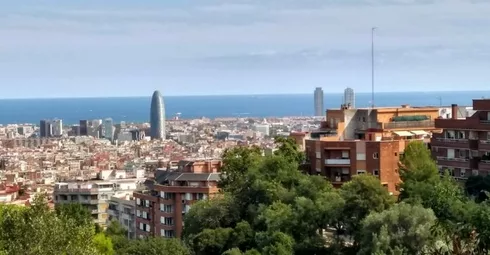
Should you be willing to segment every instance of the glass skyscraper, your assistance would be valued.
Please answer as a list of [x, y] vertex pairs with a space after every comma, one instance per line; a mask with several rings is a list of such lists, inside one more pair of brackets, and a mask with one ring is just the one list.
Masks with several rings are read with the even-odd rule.
[[317, 87], [314, 92], [314, 115], [317, 116], [323, 116], [325, 115], [324, 108], [324, 101], [323, 103], [324, 96], [322, 88], [318, 87]]
[[150, 126], [151, 124], [150, 131], [151, 139], [165, 139], [165, 111], [163, 99], [162, 94], [158, 91], [154, 91], [151, 102], [150, 119]]

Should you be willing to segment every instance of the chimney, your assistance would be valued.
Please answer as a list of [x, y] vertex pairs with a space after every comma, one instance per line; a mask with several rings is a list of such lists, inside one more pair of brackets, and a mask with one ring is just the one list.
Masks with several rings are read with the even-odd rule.
[[457, 104], [453, 104], [452, 103], [451, 108], [452, 119], [458, 119], [458, 115], [457, 117], [458, 111], [458, 106]]

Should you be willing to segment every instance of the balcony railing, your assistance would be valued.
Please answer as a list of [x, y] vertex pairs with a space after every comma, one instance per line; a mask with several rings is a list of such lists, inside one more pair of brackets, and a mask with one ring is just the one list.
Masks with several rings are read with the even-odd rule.
[[490, 144], [490, 140], [480, 140], [479, 142], [482, 144]]
[[383, 130], [384, 129], [392, 129], [411, 128], [431, 128], [435, 127], [435, 122], [431, 120], [426, 120], [422, 121], [402, 121], [396, 122], [382, 123]]
[[468, 142], [468, 139], [462, 139], [446, 138], [436, 138], [437, 141], [447, 143], [464, 143]]
[[350, 165], [351, 163], [350, 159], [325, 159], [325, 164], [328, 165]]
[[463, 162], [467, 162], [470, 160], [467, 158], [451, 158], [439, 156], [436, 158], [439, 160], [452, 161]]

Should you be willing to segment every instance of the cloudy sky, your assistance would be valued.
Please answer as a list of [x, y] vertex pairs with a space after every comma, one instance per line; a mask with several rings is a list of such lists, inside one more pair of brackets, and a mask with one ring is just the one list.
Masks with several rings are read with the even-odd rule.
[[376, 90], [383, 91], [487, 90], [490, 79], [490, 1], [486, 0], [180, 0], [61, 0], [57, 1], [29, 0], [16, 1], [0, 0], [0, 98], [106, 96], [133, 96], [150, 95], [154, 89], [159, 89], [165, 95], [312, 93], [315, 86], [322, 86], [326, 92], [341, 92], [347, 85], [358, 91], [369, 91], [371, 87], [371, 27], [376, 25]]

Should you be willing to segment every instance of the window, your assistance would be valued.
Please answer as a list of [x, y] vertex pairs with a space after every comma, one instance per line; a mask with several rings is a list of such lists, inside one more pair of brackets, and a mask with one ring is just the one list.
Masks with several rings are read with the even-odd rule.
[[150, 225], [146, 224], [145, 223], [146, 232], [150, 232]]
[[366, 174], [366, 170], [357, 170], [357, 174], [359, 175], [362, 174]]
[[316, 159], [320, 159], [321, 157], [321, 152], [316, 152]]
[[349, 157], [349, 151], [342, 151], [342, 158], [344, 159], [348, 159]]
[[141, 217], [141, 211], [140, 210], [136, 210], [136, 215], [137, 217]]
[[398, 153], [396, 152], [393, 154], [396, 156], [398, 156]]
[[148, 213], [145, 211], [143, 211], [142, 214], [142, 218], [147, 219], [148, 219]]
[[140, 223], [139, 229], [142, 230], [144, 230], [144, 224], [142, 223]]
[[174, 198], [174, 193], [170, 193], [164, 192], [164, 196], [163, 199], [168, 200], [170, 200]]
[[169, 204], [160, 204], [160, 211], [164, 212], [169, 213], [173, 212], [173, 206]]
[[380, 153], [377, 152], [373, 153], [373, 159], [379, 159], [379, 154]]
[[161, 236], [163, 237], [170, 238], [174, 237], [174, 231], [172, 230], [166, 230], [162, 229], [161, 232]]
[[137, 197], [136, 202], [137, 205], [141, 205], [141, 200], [142, 199], [138, 198]]
[[378, 169], [374, 169], [373, 171], [373, 175], [375, 176], [379, 176], [379, 170]]
[[204, 194], [202, 193], [197, 193], [196, 196], [197, 196], [197, 200], [203, 200], [204, 198]]
[[185, 196], [185, 200], [189, 200], [187, 201], [192, 200], [192, 194], [190, 193], [186, 193]]
[[460, 172], [460, 177], [465, 177], [466, 175], [466, 169], [461, 169]]
[[101, 199], [107, 200], [108, 199], [108, 195], [106, 194], [101, 194]]
[[169, 217], [167, 218], [165, 218], [164, 225], [166, 225], [170, 226], [174, 225], [174, 223], [173, 218]]
[[145, 207], [150, 207], [150, 201], [148, 200], [144, 200]]
[[362, 117], [362, 121], [365, 122], [366, 122], [366, 118], [364, 117]]
[[357, 160], [366, 160], [366, 154], [364, 153], [357, 153]]

